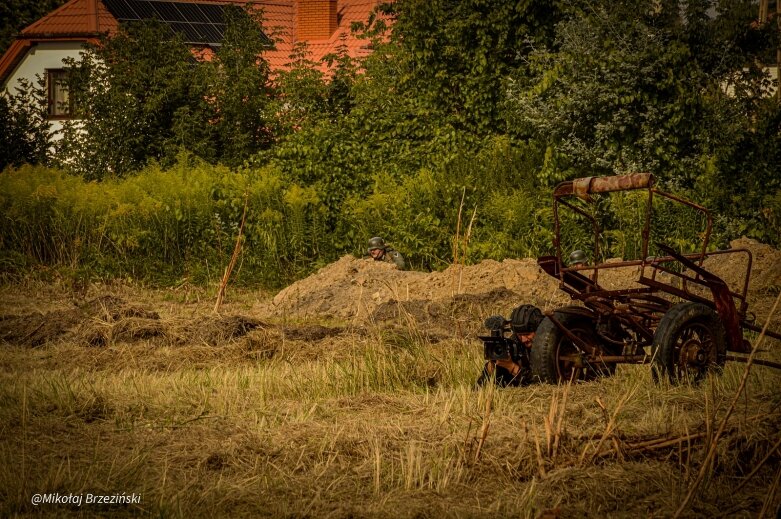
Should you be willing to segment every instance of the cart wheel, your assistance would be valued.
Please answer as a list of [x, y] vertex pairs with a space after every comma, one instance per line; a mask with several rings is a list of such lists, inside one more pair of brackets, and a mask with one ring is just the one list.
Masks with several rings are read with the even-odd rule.
[[[562, 333], [550, 319], [546, 317], [538, 328], [532, 344], [530, 359], [532, 374], [534, 378], [546, 383], [556, 384], [573, 380], [591, 380], [601, 376], [611, 376], [615, 371], [615, 364], [599, 366], [595, 365], [577, 366], [576, 361], [572, 360], [572, 356], [579, 354], [578, 349], [568, 337]], [[564, 314], [559, 317], [559, 321], [571, 331], [576, 337], [581, 338], [590, 344], [599, 347], [593, 324], [589, 319], [579, 316]]]
[[709, 370], [720, 370], [726, 361], [726, 333], [717, 313], [703, 303], [685, 302], [673, 306], [662, 318], [655, 333], [652, 349], [653, 364], [652, 369], [654, 379], [658, 381], [667, 376], [672, 383], [687, 381], [696, 383], [703, 379]]
[[490, 383], [492, 379], [498, 387], [507, 387], [520, 385], [521, 381], [521, 376], [515, 377], [506, 368], [494, 365], [493, 372], [490, 370], [488, 361], [484, 366], [481, 374], [476, 381], [476, 387], [482, 387]]

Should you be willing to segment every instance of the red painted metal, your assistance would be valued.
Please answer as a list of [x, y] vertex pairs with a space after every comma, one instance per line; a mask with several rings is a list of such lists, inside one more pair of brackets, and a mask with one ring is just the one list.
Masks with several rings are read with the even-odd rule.
[[[656, 189], [654, 176], [648, 172], [608, 177], [589, 177], [560, 183], [553, 192], [554, 240], [555, 256], [538, 257], [538, 263], [545, 272], [560, 281], [560, 288], [574, 299], [583, 303], [579, 313], [593, 320], [599, 341], [592, 344], [568, 330], [553, 312], [546, 315], [581, 352], [585, 360], [608, 363], [650, 361], [642, 349], [652, 345], [655, 330], [664, 314], [674, 305], [674, 298], [701, 303], [714, 309], [724, 324], [729, 351], [748, 352], [751, 346], [743, 337], [743, 329], [758, 330], [756, 326], [746, 318], [748, 306], [747, 297], [752, 260], [751, 253], [745, 249], [708, 251], [713, 219], [706, 208], [683, 198]], [[588, 212], [566, 199], [578, 197], [588, 204], [595, 200], [589, 195], [643, 189], [648, 193], [645, 221], [642, 231], [642, 259], [565, 267], [561, 246], [560, 206], [575, 212], [590, 222], [594, 235], [594, 259], [599, 258], [599, 239], [601, 231], [598, 221]], [[704, 216], [705, 222], [699, 252], [682, 254], [664, 244], [656, 244], [666, 256], [648, 257], [654, 195], [691, 208]], [[725, 254], [743, 254], [747, 257], [746, 272], [742, 286], [732, 291], [725, 281], [703, 267], [705, 258]], [[599, 284], [599, 271], [632, 266], [639, 267], [638, 288], [607, 289]], [[781, 334], [768, 330], [767, 336], [781, 339]], [[673, 282], [656, 277], [659, 272], [671, 277]], [[695, 285], [708, 290], [697, 293], [691, 290]], [[614, 351], [622, 346], [625, 351]]]

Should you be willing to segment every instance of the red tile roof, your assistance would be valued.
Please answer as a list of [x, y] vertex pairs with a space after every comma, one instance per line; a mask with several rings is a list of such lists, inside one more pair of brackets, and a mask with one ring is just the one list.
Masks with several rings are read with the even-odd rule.
[[40, 19], [21, 31], [20, 38], [25, 39], [38, 38], [55, 39], [65, 36], [73, 36], [94, 37], [101, 33], [115, 31], [118, 25], [116, 20], [99, 0], [71, 0], [51, 13]]
[[[290, 61], [290, 55], [296, 43], [300, 30], [299, 23], [308, 23], [305, 34], [328, 34], [335, 25], [335, 31], [326, 39], [306, 40], [310, 54], [309, 59], [319, 63], [323, 57], [336, 51], [343, 45], [350, 57], [363, 57], [369, 54], [368, 42], [357, 37], [350, 31], [353, 22], [367, 22], [370, 13], [382, 0], [335, 0], [336, 6], [337, 23], [326, 19], [322, 21], [326, 28], [314, 28], [311, 13], [315, 4], [327, 4], [333, 0], [174, 0], [198, 3], [232, 3], [242, 5], [249, 3], [263, 10], [264, 29], [276, 42], [276, 49], [267, 52], [264, 56], [268, 61], [272, 70], [286, 69]], [[100, 0], [71, 0], [64, 5], [22, 30], [16, 41], [0, 59], [0, 82], [4, 81], [23, 57], [32, 44], [47, 41], [94, 41], [102, 33], [115, 31], [118, 26], [117, 21]], [[326, 72], [326, 64], [320, 64], [319, 69]]]

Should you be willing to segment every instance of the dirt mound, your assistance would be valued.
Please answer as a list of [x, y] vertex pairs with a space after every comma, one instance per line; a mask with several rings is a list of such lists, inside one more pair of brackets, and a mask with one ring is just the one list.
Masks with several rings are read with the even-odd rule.
[[[533, 259], [508, 259], [501, 261], [487, 260], [472, 266], [453, 266], [442, 272], [429, 273], [398, 270], [391, 264], [346, 256], [282, 290], [274, 299], [268, 314], [299, 319], [315, 318], [416, 325], [423, 331], [441, 332], [455, 330], [465, 333], [479, 330], [484, 317], [496, 313], [507, 315], [514, 306], [523, 303], [535, 304], [545, 310], [571, 303], [571, 299], [558, 289], [558, 281], [544, 273]], [[749, 239], [743, 238], [733, 242], [731, 247], [749, 249], [753, 255], [752, 278], [749, 295], [750, 304], [758, 306], [757, 314], [760, 318], [765, 306], [764, 296], [781, 290], [781, 252]], [[706, 261], [706, 267], [735, 287], [742, 282], [746, 266], [746, 254], [735, 253], [717, 256]], [[636, 282], [639, 277], [639, 267], [620, 267], [599, 271], [599, 284], [607, 289], [640, 287]]]
[[[751, 271], [749, 289], [749, 294], [766, 293], [777, 293], [781, 286], [781, 252], [768, 245], [760, 243], [752, 239], [744, 237], [730, 242], [730, 249], [745, 249], [751, 253]], [[706, 268], [726, 281], [731, 290], [741, 292], [744, 284], [748, 263], [748, 254], [736, 252], [728, 254], [712, 256], [707, 259], [704, 264]]]
[[176, 334], [181, 341], [186, 344], [198, 343], [216, 346], [246, 335], [253, 330], [266, 327], [264, 323], [253, 318], [242, 316], [234, 315], [232, 316], [211, 316], [202, 318], [196, 324], [186, 323], [181, 323]]
[[487, 260], [472, 266], [453, 266], [442, 272], [429, 273], [398, 270], [390, 264], [346, 256], [281, 291], [274, 299], [271, 314], [282, 316], [369, 320], [400, 316], [395, 307], [402, 308], [418, 317], [425, 315], [435, 318], [448, 313], [452, 308], [479, 305], [496, 307], [505, 310], [522, 299], [548, 308], [569, 299], [556, 290], [557, 282], [545, 274], [532, 259], [495, 261]]
[[[751, 271], [747, 299], [749, 303], [749, 312], [756, 316], [756, 324], [763, 325], [769, 315], [776, 297], [781, 290], [781, 252], [770, 246], [758, 242], [752, 239], [744, 237], [730, 242], [731, 249], [745, 249], [751, 253]], [[748, 256], [744, 253], [732, 253], [714, 256], [707, 259], [704, 264], [706, 268], [726, 281], [731, 290], [741, 293], [744, 285], [748, 262]], [[781, 312], [776, 312], [771, 322], [771, 329], [781, 332]]]
[[[111, 296], [102, 296], [89, 301], [73, 309], [57, 310], [46, 313], [35, 313], [18, 316], [0, 316], [0, 341], [27, 346], [38, 346], [51, 341], [64, 338], [79, 333], [78, 329], [91, 320], [109, 319], [113, 321], [125, 317], [160, 318], [155, 314], [146, 312], [142, 309], [126, 305], [121, 299]], [[88, 342], [92, 344], [95, 338], [88, 338]]]
[[[558, 289], [558, 282], [541, 270], [534, 259], [507, 259], [503, 261], [486, 260], [471, 266], [452, 266], [442, 272], [399, 271], [391, 264], [346, 256], [310, 276], [297, 282], [280, 292], [273, 300], [272, 315], [300, 318], [331, 318], [347, 320], [383, 322], [387, 321], [414, 322], [431, 329], [471, 331], [478, 328], [486, 316], [499, 313], [506, 314], [515, 306], [522, 303], [534, 304], [546, 310], [569, 303], [571, 299]], [[600, 272], [600, 283], [606, 288], [629, 287], [638, 276], [637, 268], [616, 268]]]
[[0, 317], [0, 341], [27, 346], [37, 346], [62, 336], [79, 323], [83, 319], [82, 312], [78, 309], [71, 310], [60, 310], [42, 314], [34, 314], [18, 316], [8, 315]]

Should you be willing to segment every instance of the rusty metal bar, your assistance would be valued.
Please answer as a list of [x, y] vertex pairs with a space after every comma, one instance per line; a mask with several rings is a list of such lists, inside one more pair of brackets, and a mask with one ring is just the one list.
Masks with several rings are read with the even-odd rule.
[[693, 271], [701, 276], [712, 293], [715, 307], [725, 329], [730, 349], [734, 351], [746, 351], [740, 322], [743, 316], [739, 316], [731, 291], [724, 280], [676, 252], [672, 247], [661, 244], [657, 244], [660, 249], [675, 258], [685, 267]]
[[632, 295], [636, 295], [649, 294], [653, 293], [652, 289], [646, 287], [640, 288], [614, 290], [609, 290], [605, 289], [581, 295], [580, 299], [584, 299], [592, 297], [616, 297]]
[[[744, 320], [739, 324], [744, 328], [760, 333], [762, 332], [762, 327], [755, 325]], [[778, 340], [781, 340], [781, 333], [770, 330], [766, 330], [765, 335]]]
[[564, 333], [567, 337], [579, 350], [587, 352], [591, 354], [595, 349], [593, 346], [588, 344], [580, 338], [576, 336], [562, 324], [559, 320], [555, 318], [553, 312], [546, 314], [546, 315], [557, 328]]
[[[642, 354], [640, 355], [597, 355], [587, 356], [584, 360], [590, 363], [632, 363], [642, 364], [651, 362], [652, 357], [649, 355]], [[579, 355], [565, 355], [557, 357], [561, 360], [566, 360], [575, 362], [581, 358]]]
[[[706, 281], [698, 277], [696, 278], [661, 267], [657, 266], [657, 270], [682, 279], [704, 287], [706, 288], [710, 288]], [[741, 301], [740, 312], [741, 315], [745, 315], [745, 311], [748, 305], [746, 301], [746, 296], [728, 289], [731, 296]], [[686, 293], [690, 293], [685, 284], [684, 285], [684, 289]]]
[[554, 197], [568, 196], [572, 195], [584, 198], [589, 194], [642, 189], [653, 187], [654, 177], [651, 173], [630, 173], [630, 174], [599, 177], [587, 177], [561, 183], [554, 189]]
[[711, 256], [735, 253], [745, 253], [747, 256], [747, 265], [742, 294], [740, 298], [742, 302], [740, 314], [745, 315], [748, 306], [748, 302], [746, 300], [749, 285], [751, 270], [753, 263], [753, 255], [748, 249], [742, 248], [737, 249], [710, 251], [706, 256], [710, 257]]
[[641, 276], [637, 283], [640, 283], [670, 294], [675, 295], [683, 299], [702, 303], [713, 308], [715, 306], [713, 302], [707, 299], [669, 285], [652, 279]]
[[[595, 263], [599, 256], [599, 237], [601, 230], [597, 221], [592, 215], [565, 200], [555, 199], [555, 201], [567, 207], [586, 218], [591, 222], [594, 239], [594, 254], [593, 259]], [[558, 252], [559, 253], [558, 257], [560, 262], [560, 267], [562, 271], [566, 270], [563, 264], [563, 259], [561, 256], [560, 246]], [[596, 284], [597, 282], [597, 273], [595, 270], [590, 279]], [[558, 213], [556, 210], [556, 216]]]
[[[754, 359], [752, 362], [753, 364], [765, 366], [774, 368], [781, 369], [781, 363], [771, 361], [762, 359]], [[748, 362], [748, 357], [739, 357], [731, 355], [727, 355], [725, 360], [730, 361], [746, 363]]]

